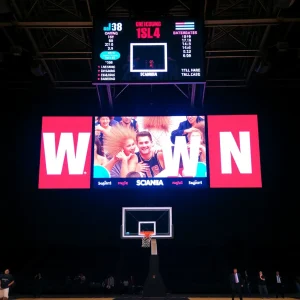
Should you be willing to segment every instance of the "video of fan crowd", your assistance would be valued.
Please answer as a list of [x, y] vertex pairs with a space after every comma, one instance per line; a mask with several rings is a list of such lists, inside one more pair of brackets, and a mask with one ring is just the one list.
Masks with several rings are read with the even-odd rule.
[[123, 116], [119, 117], [95, 116], [94, 133], [94, 166], [93, 170], [94, 186], [98, 187], [137, 186], [207, 186], [206, 148], [205, 135], [205, 116], [170, 116], [136, 117]]

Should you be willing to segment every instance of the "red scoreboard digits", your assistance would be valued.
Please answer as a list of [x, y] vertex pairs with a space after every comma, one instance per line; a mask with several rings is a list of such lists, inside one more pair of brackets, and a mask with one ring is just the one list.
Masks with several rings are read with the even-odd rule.
[[136, 26], [137, 38], [140, 39], [159, 39], [161, 35], [160, 32], [161, 22], [136, 22]]

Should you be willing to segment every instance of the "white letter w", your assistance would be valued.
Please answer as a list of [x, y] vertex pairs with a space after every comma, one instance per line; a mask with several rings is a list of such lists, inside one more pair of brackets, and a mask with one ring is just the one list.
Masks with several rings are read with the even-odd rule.
[[82, 175], [84, 171], [84, 168], [86, 160], [90, 137], [91, 133], [78, 133], [78, 140], [76, 150], [75, 149], [73, 133], [61, 133], [58, 145], [57, 152], [56, 154], [55, 139], [55, 133], [43, 133], [43, 138], [45, 157], [46, 169], [47, 175], [61, 175], [65, 156], [67, 157], [67, 163], [70, 176], [71, 175]]

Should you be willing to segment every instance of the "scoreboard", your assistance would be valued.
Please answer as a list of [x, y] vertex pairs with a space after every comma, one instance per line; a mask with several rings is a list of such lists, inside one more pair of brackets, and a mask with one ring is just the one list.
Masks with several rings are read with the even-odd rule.
[[94, 20], [93, 67], [93, 84], [115, 84], [138, 83], [199, 83], [204, 81], [204, 75], [203, 22], [194, 19], [182, 20], [165, 19], [157, 20], [117, 20]]

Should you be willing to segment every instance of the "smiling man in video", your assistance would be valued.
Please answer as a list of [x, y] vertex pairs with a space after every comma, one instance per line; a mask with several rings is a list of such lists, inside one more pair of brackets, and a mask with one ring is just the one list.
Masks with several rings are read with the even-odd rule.
[[163, 153], [160, 151], [155, 151], [153, 147], [153, 143], [151, 134], [147, 131], [142, 131], [136, 134], [136, 138], [137, 146], [139, 150], [129, 162], [128, 169], [129, 167], [129, 171], [143, 172], [146, 178], [157, 177], [157, 175], [165, 169], [164, 162]]

